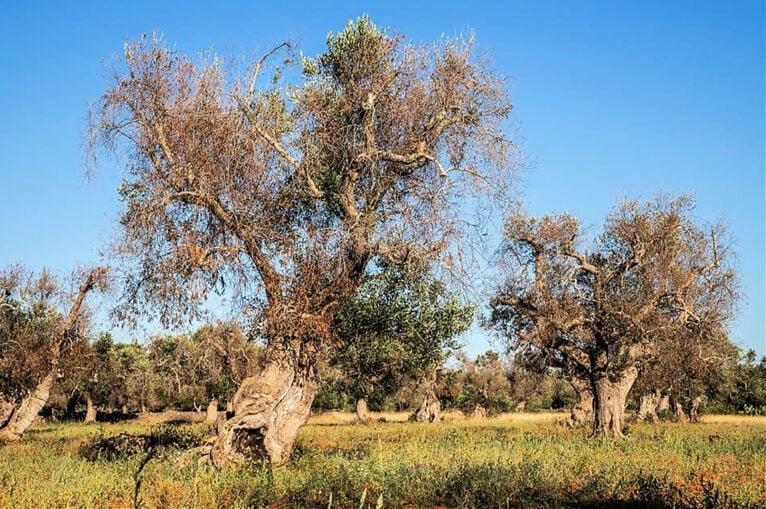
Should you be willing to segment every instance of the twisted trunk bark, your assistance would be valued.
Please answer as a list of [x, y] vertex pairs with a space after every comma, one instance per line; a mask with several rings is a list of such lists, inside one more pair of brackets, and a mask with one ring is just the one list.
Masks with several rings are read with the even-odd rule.
[[24, 432], [31, 426], [48, 400], [50, 392], [56, 378], [55, 368], [47, 374], [38, 384], [32, 392], [24, 398], [15, 410], [10, 418], [0, 432], [0, 442], [5, 441], [7, 442], [20, 440], [23, 436]]
[[430, 387], [426, 389], [423, 403], [415, 415], [415, 420], [418, 422], [433, 422], [437, 423], [441, 422], [441, 409], [440, 402], [433, 387]]
[[212, 425], [216, 423], [218, 416], [218, 398], [213, 398], [209, 403], [206, 410], [206, 415], [203, 424], [208, 425]]
[[604, 373], [591, 380], [594, 397], [594, 415], [593, 436], [606, 436], [623, 437], [624, 417], [626, 398], [638, 374], [638, 368], [630, 367], [625, 370], [617, 381], [610, 380]]
[[659, 412], [664, 412], [669, 410], [670, 408], [670, 396], [666, 394], [662, 396], [659, 402], [657, 410]]
[[700, 422], [699, 417], [699, 408], [702, 401], [701, 397], [698, 396], [693, 399], [691, 403], [690, 414], [690, 418], [691, 422], [696, 423]]
[[685, 413], [682, 405], [679, 399], [675, 395], [671, 394], [670, 401], [671, 406], [679, 422], [683, 423], [689, 421]]
[[367, 398], [358, 398], [356, 406], [356, 415], [359, 422], [364, 424], [368, 422], [370, 418], [368, 411], [368, 407]]
[[97, 418], [97, 411], [94, 405], [90, 393], [86, 397], [86, 412], [84, 422], [87, 423], [92, 423], [96, 422]]
[[486, 408], [479, 404], [476, 404], [474, 408], [470, 417], [472, 419], [484, 419], [488, 417], [488, 413], [486, 409]]
[[569, 424], [573, 426], [579, 426], [590, 422], [593, 417], [593, 412], [594, 398], [592, 389], [590, 383], [579, 378], [573, 378], [569, 381], [572, 386], [577, 396], [578, 400], [573, 407], [570, 415]]
[[661, 391], [658, 389], [651, 393], [645, 393], [640, 396], [639, 410], [638, 416], [640, 420], [645, 420], [650, 416], [653, 423], [659, 422], [657, 411], [661, 401], [662, 397]]
[[225, 421], [219, 421], [219, 432], [210, 454], [213, 464], [218, 467], [226, 465], [243, 463], [249, 458], [268, 460], [275, 466], [283, 465], [289, 460], [298, 431], [309, 417], [311, 406], [319, 388], [319, 381], [310, 363], [299, 361], [301, 351], [270, 346], [263, 368], [257, 375], [244, 379], [233, 400], [233, 415]]

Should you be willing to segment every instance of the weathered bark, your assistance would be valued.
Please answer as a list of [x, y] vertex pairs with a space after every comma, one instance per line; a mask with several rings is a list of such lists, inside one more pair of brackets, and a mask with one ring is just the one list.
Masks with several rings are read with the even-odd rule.
[[423, 402], [415, 415], [415, 420], [418, 422], [433, 422], [437, 423], [441, 422], [441, 409], [440, 402], [433, 387], [428, 387], [426, 390]]
[[210, 454], [213, 464], [218, 467], [230, 464], [242, 463], [248, 458], [269, 460], [273, 466], [284, 465], [289, 459], [298, 430], [308, 419], [311, 406], [319, 388], [318, 378], [309, 364], [298, 365], [297, 357], [279, 349], [272, 348], [267, 355], [260, 373], [244, 380], [233, 399], [233, 415], [226, 421], [219, 421], [219, 432]]
[[213, 398], [209, 403], [206, 410], [206, 415], [203, 424], [207, 425], [211, 425], [215, 424], [218, 418], [218, 398]]
[[87, 423], [92, 423], [96, 422], [97, 418], [97, 411], [94, 405], [90, 394], [86, 394], [86, 412], [84, 422]]
[[679, 399], [675, 395], [671, 394], [670, 401], [671, 407], [679, 422], [687, 422], [688, 419], [685, 413], [682, 405]]
[[486, 409], [486, 408], [479, 404], [477, 404], [474, 408], [470, 417], [472, 419], [484, 419], [488, 417], [488, 413]]
[[657, 411], [662, 399], [661, 391], [658, 389], [651, 393], [645, 393], [640, 396], [639, 405], [639, 411], [638, 416], [640, 420], [645, 420], [650, 416], [653, 423], [659, 422], [659, 419]]
[[358, 398], [356, 406], [356, 414], [357, 418], [360, 423], [367, 423], [370, 418], [368, 411], [368, 407], [367, 398]]
[[587, 423], [591, 421], [593, 417], [593, 410], [594, 400], [592, 388], [589, 382], [580, 378], [572, 377], [569, 381], [573, 388], [578, 399], [572, 409], [568, 423], [573, 426], [579, 426]]
[[669, 410], [670, 408], [670, 396], [666, 394], [662, 396], [659, 402], [657, 410], [659, 412], [665, 412]]
[[5, 441], [7, 442], [20, 440], [23, 436], [24, 432], [32, 425], [49, 398], [51, 389], [56, 378], [56, 371], [51, 371], [41, 380], [32, 392], [24, 398], [15, 410], [3, 429], [0, 432], [0, 442]]
[[694, 423], [700, 422], [699, 417], [699, 408], [702, 401], [701, 397], [697, 396], [692, 400], [690, 410], [690, 421]]
[[0, 429], [2, 429], [11, 418], [15, 409], [15, 406], [12, 401], [0, 398]]
[[612, 381], [604, 374], [595, 378], [591, 382], [594, 395], [594, 413], [593, 436], [609, 436], [622, 437], [623, 435], [625, 405], [627, 396], [638, 374], [637, 368], [629, 367], [617, 381]]

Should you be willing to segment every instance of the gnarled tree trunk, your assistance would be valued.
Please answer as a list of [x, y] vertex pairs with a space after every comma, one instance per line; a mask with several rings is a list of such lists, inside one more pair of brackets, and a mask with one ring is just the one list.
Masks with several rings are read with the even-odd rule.
[[591, 380], [594, 397], [594, 413], [593, 436], [608, 436], [623, 437], [625, 403], [627, 396], [638, 374], [637, 367], [628, 367], [617, 381], [612, 381], [605, 373]]
[[472, 419], [484, 419], [488, 417], [488, 413], [486, 409], [486, 408], [479, 404], [476, 404], [474, 408], [470, 417]]
[[589, 382], [580, 378], [572, 377], [569, 381], [573, 388], [578, 399], [572, 409], [568, 423], [573, 426], [579, 426], [590, 422], [593, 417], [593, 408], [594, 400], [592, 388]]
[[367, 398], [358, 398], [356, 405], [356, 417], [360, 423], [367, 423], [370, 418], [368, 411], [368, 405]]
[[15, 410], [6, 424], [0, 431], [0, 441], [17, 441], [21, 439], [24, 433], [33, 423], [48, 400], [50, 392], [56, 378], [56, 373], [54, 369], [46, 375], [38, 384], [32, 392], [24, 398]]
[[688, 419], [685, 413], [682, 405], [679, 399], [673, 394], [671, 394], [670, 401], [671, 406], [679, 422], [687, 422]]
[[206, 415], [203, 424], [207, 425], [211, 425], [215, 424], [218, 418], [218, 398], [213, 398], [209, 403], [206, 410]]
[[638, 416], [640, 420], [645, 420], [650, 416], [653, 423], [659, 422], [659, 418], [657, 412], [662, 396], [661, 392], [658, 388], [655, 392], [642, 394], [639, 401], [639, 411]]
[[699, 408], [702, 401], [701, 397], [697, 396], [692, 400], [690, 410], [690, 421], [694, 423], [700, 422], [699, 417]]
[[294, 354], [286, 349], [272, 346], [267, 353], [260, 374], [244, 379], [233, 400], [233, 416], [219, 424], [219, 432], [210, 454], [213, 464], [218, 467], [230, 464], [243, 463], [248, 457], [269, 460], [273, 466], [283, 465], [289, 460], [298, 431], [309, 417], [311, 406], [319, 388], [318, 377], [309, 363], [299, 363], [299, 354]]
[[670, 397], [667, 393], [660, 398], [660, 399], [657, 410], [659, 412], [665, 412], [669, 410], [670, 408]]
[[418, 422], [433, 422], [437, 423], [441, 422], [441, 409], [440, 402], [432, 385], [426, 389], [423, 402], [415, 415], [415, 420]]
[[87, 423], [92, 423], [96, 422], [97, 418], [97, 411], [94, 405], [90, 394], [86, 394], [86, 412], [84, 422]]

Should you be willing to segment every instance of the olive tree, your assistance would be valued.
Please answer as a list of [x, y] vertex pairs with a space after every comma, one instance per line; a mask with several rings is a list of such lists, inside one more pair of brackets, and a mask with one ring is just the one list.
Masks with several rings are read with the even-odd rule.
[[490, 350], [472, 359], [463, 353], [457, 356], [460, 364], [451, 388], [453, 404], [463, 412], [474, 418], [483, 418], [490, 414], [495, 414], [512, 409], [512, 391], [508, 367], [499, 354]]
[[[348, 392], [357, 399], [357, 417], [364, 423], [368, 418], [367, 410], [369, 397], [379, 400], [395, 393], [408, 380], [428, 380], [432, 374], [458, 345], [455, 337], [469, 328], [473, 315], [473, 307], [462, 305], [457, 297], [424, 266], [387, 266], [379, 273], [371, 276], [341, 308], [338, 314], [339, 337], [344, 345], [335, 351], [331, 364], [343, 372]], [[432, 387], [425, 387], [426, 396], [420, 409], [430, 409], [438, 403]], [[434, 414], [424, 410], [424, 420], [433, 420]]]
[[[715, 324], [714, 328], [706, 327], [685, 328], [658, 338], [654, 362], [646, 363], [637, 380], [636, 387], [638, 394], [638, 416], [642, 419], [650, 418], [656, 422], [659, 418], [658, 413], [666, 404], [680, 421], [690, 420], [696, 423], [699, 419], [699, 411], [706, 393], [715, 391], [718, 386], [726, 383], [724, 379], [731, 366], [735, 363], [739, 353], [738, 348], [730, 340], [726, 331], [721, 329], [720, 324]], [[689, 413], [688, 418], [683, 406], [688, 407]]]
[[607, 218], [603, 231], [587, 251], [581, 248], [587, 243], [578, 221], [570, 215], [562, 214], [533, 218], [516, 211], [507, 218], [505, 243], [502, 253], [506, 280], [491, 303], [493, 309], [492, 324], [515, 345], [526, 345], [539, 351], [553, 366], [562, 367], [589, 382], [594, 396], [594, 434], [622, 436], [626, 398], [641, 369], [660, 359], [662, 341], [682, 337], [681, 331], [698, 331], [723, 326], [731, 316], [737, 290], [736, 277], [729, 264], [730, 250], [723, 240], [723, 226], [702, 224], [693, 218], [694, 201], [686, 196], [673, 197], [661, 196], [646, 203], [626, 199]]
[[[121, 193], [126, 208], [121, 221], [123, 235], [116, 249], [132, 268], [125, 280], [125, 297], [117, 316], [128, 319], [143, 311], [158, 311], [165, 321], [197, 315], [211, 291], [231, 292], [258, 324], [258, 332], [267, 344], [262, 371], [242, 382], [233, 401], [233, 414], [221, 429], [210, 455], [215, 465], [243, 461], [242, 444], [280, 465], [288, 460], [297, 431], [306, 420], [319, 386], [316, 361], [339, 343], [334, 321], [340, 305], [366, 278], [379, 260], [397, 263], [415, 259], [441, 261], [455, 273], [468, 257], [459, 256], [460, 242], [475, 230], [475, 216], [502, 194], [514, 169], [505, 121], [511, 109], [503, 82], [475, 52], [473, 41], [444, 39], [436, 44], [415, 45], [363, 18], [328, 36], [326, 50], [315, 58], [295, 58], [291, 47], [282, 44], [241, 72], [226, 72], [219, 58], [196, 61], [154, 40], [128, 44], [112, 80], [92, 114], [93, 146], [110, 148], [126, 156], [126, 178]], [[267, 69], [275, 71], [267, 82], [262, 79]]]
[[106, 270], [102, 268], [74, 272], [71, 279], [74, 289], [68, 290], [66, 282], [56, 279], [47, 269], [35, 274], [19, 266], [12, 266], [0, 271], [0, 441], [18, 441], [32, 424], [48, 401], [55, 382], [62, 374], [60, 368], [62, 357], [73, 345], [84, 341], [89, 327], [89, 317], [85, 304], [86, 295], [95, 289], [104, 289], [107, 283]]

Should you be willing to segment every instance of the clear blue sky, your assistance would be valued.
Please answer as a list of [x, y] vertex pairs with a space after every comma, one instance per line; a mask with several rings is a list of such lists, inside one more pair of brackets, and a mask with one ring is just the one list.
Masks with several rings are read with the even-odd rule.
[[[47, 266], [64, 273], [75, 263], [93, 261], [115, 225], [119, 207], [115, 190], [119, 177], [112, 163], [104, 164], [93, 183], [84, 181], [82, 138], [88, 104], [104, 90], [104, 59], [121, 52], [123, 42], [155, 29], [165, 34], [170, 43], [189, 53], [212, 48], [224, 55], [254, 54], [288, 37], [310, 54], [321, 50], [327, 31], [340, 29], [348, 19], [367, 12], [378, 25], [394, 27], [416, 41], [430, 41], [474, 29], [481, 47], [493, 55], [496, 68], [511, 78], [513, 101], [526, 155], [536, 162], [523, 176], [521, 192], [534, 213], [565, 209], [597, 225], [619, 196], [651, 197], [657, 190], [696, 193], [700, 217], [712, 220], [723, 216], [735, 237], [745, 297], [732, 334], [737, 343], [766, 354], [764, 310], [765, 263], [764, 126], [764, 2], [726, 2], [677, 1], [521, 2], [335, 2], [324, 8], [316, 2], [66, 2], [4, 2], [0, 22], [0, 266], [20, 260], [32, 268]], [[480, 334], [471, 334], [469, 350], [476, 352], [487, 346]]]

